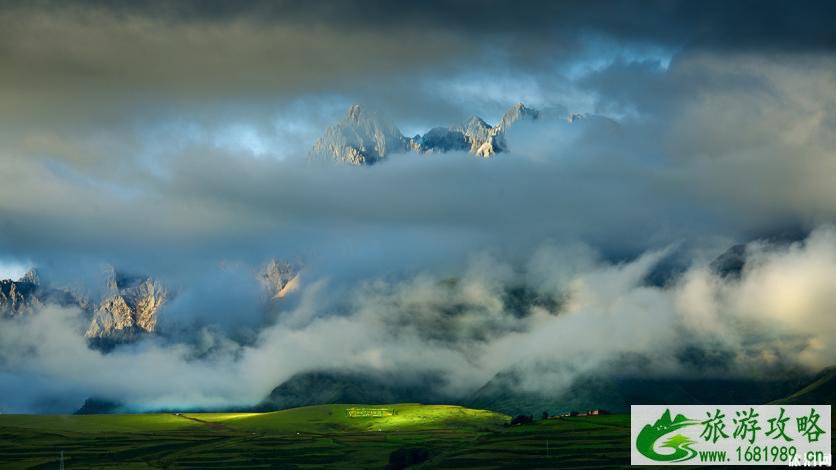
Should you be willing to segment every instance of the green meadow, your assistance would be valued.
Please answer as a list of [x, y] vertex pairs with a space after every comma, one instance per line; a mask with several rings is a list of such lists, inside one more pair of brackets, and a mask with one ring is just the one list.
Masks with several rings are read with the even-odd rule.
[[395, 405], [321, 405], [267, 413], [204, 413], [63, 416], [22, 415], [0, 415], [0, 460], [2, 468], [58, 468], [60, 451], [64, 451], [65, 468], [157, 468], [180, 469], [213, 468], [385, 468], [392, 452], [402, 449], [420, 449], [429, 459], [411, 468], [611, 468], [629, 465], [629, 415], [612, 415], [550, 419], [513, 427], [506, 426], [509, 416], [489, 411], [442, 405], [399, 404]]

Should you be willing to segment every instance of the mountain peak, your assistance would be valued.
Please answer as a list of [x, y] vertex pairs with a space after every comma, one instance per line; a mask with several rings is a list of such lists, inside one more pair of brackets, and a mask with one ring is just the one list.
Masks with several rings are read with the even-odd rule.
[[362, 119], [367, 119], [366, 113], [365, 109], [358, 104], [353, 104], [348, 110], [345, 117], [346, 120], [354, 122], [358, 122]]
[[406, 138], [397, 127], [382, 118], [377, 114], [358, 104], [349, 107], [343, 119], [326, 129], [322, 136], [316, 141], [309, 155], [310, 160], [331, 161], [358, 166], [371, 165], [386, 159], [389, 155], [408, 152], [427, 153], [458, 151], [467, 151], [472, 154], [486, 158], [508, 151], [508, 136], [512, 127], [519, 121], [556, 121], [566, 119], [570, 124], [584, 117], [580, 115], [571, 115], [565, 118], [565, 108], [546, 108], [541, 111], [518, 102], [508, 109], [497, 125], [492, 126], [477, 115], [472, 115], [459, 124], [448, 127], [434, 127], [422, 136], [417, 134], [414, 138]]
[[484, 128], [488, 128], [488, 129], [492, 127], [485, 121], [480, 117], [476, 115], [472, 115], [463, 122], [465, 128], [473, 127]]
[[484, 157], [488, 157], [495, 153], [500, 147], [495, 139], [498, 129], [493, 127], [488, 124], [480, 117], [473, 115], [464, 121], [461, 126], [453, 128], [452, 130], [461, 132], [464, 136], [469, 144], [470, 152], [476, 155]]
[[526, 107], [521, 101], [510, 108], [507, 111], [502, 118], [498, 127], [506, 129], [515, 123], [520, 120], [535, 120], [540, 117], [540, 113], [537, 109]]
[[153, 333], [156, 328], [158, 312], [168, 299], [168, 293], [163, 285], [150, 277], [125, 275], [120, 273], [111, 266], [106, 266], [105, 272], [108, 291], [95, 311], [85, 336], [99, 346], [106, 347], [117, 342], [130, 341], [145, 333]]
[[23, 283], [29, 283], [36, 286], [40, 285], [40, 278], [38, 273], [35, 268], [31, 268], [17, 281]]
[[526, 107], [524, 103], [520, 102], [518, 102], [512, 106], [506, 113], [514, 111], [519, 112], [523, 112], [524, 110], [531, 109]]
[[342, 120], [334, 125], [329, 127], [316, 142], [309, 156], [311, 160], [335, 161], [353, 165], [371, 165], [393, 154], [407, 152], [411, 147], [410, 140], [404, 137], [398, 128], [375, 113], [369, 111], [359, 105], [355, 104], [350, 107]]
[[258, 274], [259, 280], [272, 299], [281, 299], [296, 290], [299, 284], [299, 269], [289, 263], [275, 259], [270, 259], [261, 269]]

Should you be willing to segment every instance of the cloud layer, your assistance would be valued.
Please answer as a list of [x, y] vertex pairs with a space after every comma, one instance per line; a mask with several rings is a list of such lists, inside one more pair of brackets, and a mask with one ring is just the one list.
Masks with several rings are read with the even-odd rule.
[[[523, 388], [550, 393], [570, 385], [574, 373], [605, 368], [627, 354], [642, 357], [646, 367], [662, 377], [760, 376], [772, 368], [789, 366], [817, 370], [836, 361], [836, 346], [829, 334], [835, 326], [832, 313], [836, 305], [836, 229], [826, 228], [815, 231], [805, 242], [782, 247], [749, 245], [749, 262], [739, 279], [724, 278], [698, 262], [667, 288], [648, 285], [645, 277], [665, 253], [652, 251], [629, 263], [605, 263], [587, 247], [542, 246], [518, 269], [487, 256], [473, 258], [462, 275], [452, 280], [425, 274], [398, 281], [377, 280], [358, 282], [347, 297], [324, 282], [310, 283], [295, 306], [284, 310], [275, 323], [262, 329], [252, 343], [244, 346], [205, 326], [192, 332], [191, 342], [150, 340], [104, 353], [89, 349], [82, 335], [84, 324], [79, 312], [50, 307], [37, 314], [4, 322], [0, 331], [4, 408], [32, 409], [63, 397], [51, 406], [65, 409], [92, 394], [129, 403], [140, 409], [247, 406], [258, 402], [278, 383], [303, 370], [332, 369], [441, 375], [447, 396], [461, 399], [502, 370], [532, 363], [572, 364], [562, 376], [534, 373], [524, 378]], [[725, 357], [725, 361], [696, 368], [678, 355], [691, 347]], [[522, 303], [508, 293], [526, 285], [531, 296], [549, 301]]]
[[[139, 407], [240, 406], [255, 403], [280, 381], [299, 371], [336, 367], [440, 373], [451, 397], [468, 393], [498, 372], [523, 363], [570, 362], [576, 371], [603, 367], [623, 355], [641, 355], [668, 374], [684, 373], [674, 352], [684, 344], [719, 352], [725, 365], [701, 373], [752, 374], [756, 365], [821, 367], [834, 363], [834, 344], [821, 333], [833, 331], [836, 200], [836, 64], [830, 3], [614, 2], [604, 12], [580, 2], [530, 2], [526, 6], [461, 2], [408, 2], [393, 9], [375, 2], [295, 3], [157, 3], [43, 2], [0, 5], [0, 249], [0, 267], [7, 276], [35, 264], [47, 281], [98, 288], [102, 263], [159, 277], [178, 294], [161, 313], [162, 336], [104, 354], [88, 348], [81, 335], [86, 321], [80, 312], [52, 307], [25, 319], [0, 320], [0, 406], [12, 410], [69, 410], [92, 394], [123, 400]], [[394, 155], [384, 164], [362, 169], [309, 165], [304, 158], [317, 135], [355, 101], [380, 110], [410, 135], [478, 113], [491, 122], [518, 100], [589, 114], [572, 126], [560, 121], [517, 126], [509, 137], [510, 152], [485, 161], [465, 154]], [[302, 290], [266, 311], [251, 273], [273, 256], [303, 264]], [[750, 261], [740, 279], [723, 278], [707, 269], [708, 262], [734, 243], [776, 238], [807, 241], [788, 246], [750, 244]], [[648, 273], [673, 257], [680, 259], [685, 273], [661, 288], [646, 283]], [[568, 377], [532, 378], [525, 386], [535, 390], [558, 386]]]

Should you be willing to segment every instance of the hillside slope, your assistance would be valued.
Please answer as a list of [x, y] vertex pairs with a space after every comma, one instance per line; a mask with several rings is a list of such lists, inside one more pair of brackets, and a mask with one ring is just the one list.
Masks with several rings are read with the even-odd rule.
[[496, 410], [510, 415], [523, 414], [540, 414], [543, 410], [552, 413], [599, 408], [615, 412], [629, 412], [631, 404], [736, 404], [767, 403], [797, 390], [810, 381], [809, 376], [793, 374], [767, 379], [719, 378], [690, 379], [670, 378], [617, 377], [602, 375], [581, 376], [565, 389], [548, 394], [525, 391], [520, 385], [521, 378], [513, 371], [506, 371], [496, 376], [464, 402], [465, 406]]
[[[510, 417], [493, 412], [441, 405], [398, 404], [371, 406], [335, 405], [309, 407], [262, 414], [248, 413], [64, 416], [0, 415], [0, 460], [3, 468], [58, 468], [61, 449], [66, 468], [120, 469], [125, 468], [175, 468], [180, 469], [243, 468], [385, 468], [396, 455], [422, 455], [422, 468], [548, 468], [607, 469], [626, 466], [629, 462], [629, 415], [620, 415], [544, 420], [521, 426], [502, 426]], [[352, 417], [359, 409], [382, 415]]]
[[342, 403], [356, 403], [365, 404], [410, 402], [433, 403], [450, 403], [434, 391], [440, 384], [439, 379], [428, 374], [411, 381], [398, 380], [398, 377], [375, 374], [365, 374], [353, 372], [320, 370], [301, 373], [292, 377], [278, 386], [256, 407], [256, 411], [273, 411], [315, 405]]
[[788, 405], [801, 404], [809, 404], [834, 405], [836, 402], [836, 366], [831, 366], [820, 373], [808, 384], [796, 392], [786, 397], [772, 402], [775, 404], [784, 404]]
[[511, 420], [509, 416], [492, 411], [471, 409], [453, 405], [387, 404], [379, 405], [357, 404], [334, 404], [311, 406], [266, 413], [204, 413], [186, 416], [196, 416], [208, 422], [217, 423], [242, 431], [274, 434], [304, 432], [313, 433], [411, 430], [409, 431], [436, 429], [475, 429], [499, 427]]

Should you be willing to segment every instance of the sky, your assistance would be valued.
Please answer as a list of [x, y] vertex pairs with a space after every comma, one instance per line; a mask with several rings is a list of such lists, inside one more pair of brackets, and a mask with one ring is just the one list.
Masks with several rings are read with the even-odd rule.
[[[813, 370], [836, 360], [832, 341], [817, 334], [833, 327], [834, 224], [836, 220], [836, 41], [834, 5], [827, 2], [614, 1], [590, 6], [589, 2], [387, 2], [192, 2], [2, 1], [0, 16], [0, 278], [14, 278], [33, 266], [51, 283], [100, 289], [102, 265], [159, 278], [178, 294], [161, 313], [162, 337], [103, 353], [86, 347], [83, 313], [51, 306], [25, 320], [0, 320], [0, 369], [4, 409], [40, 410], [61, 394], [63, 410], [92, 395], [127, 396], [137, 407], [251, 405], [295, 372], [336, 367], [357, 367], [385, 371], [429, 367], [447, 381], [446, 394], [466, 394], [502, 370], [530, 361], [591, 361], [575, 369], [600, 367], [615, 355], [635, 352], [664, 360], [658, 344], [675, 344], [684, 335], [733, 353], [728, 370], [750, 374], [754, 364], [788, 363]], [[486, 161], [466, 154], [402, 155], [368, 168], [310, 166], [306, 156], [316, 138], [356, 103], [384, 115], [409, 136], [476, 115], [494, 124], [515, 102], [598, 117], [571, 129], [562, 122], [519, 126], [510, 142], [511, 151]], [[273, 257], [302, 265], [302, 288], [270, 315], [264, 315], [251, 285], [253, 271]], [[735, 243], [749, 243], [756, 263], [738, 281], [718, 277], [705, 266]], [[512, 312], [502, 292], [520, 284], [565, 301], [551, 311]], [[655, 264], [674, 256], [688, 267], [670, 286], [648, 286], [642, 281]], [[624, 326], [591, 341], [593, 354], [571, 338], [597, 322], [615, 322]], [[128, 363], [155, 379], [134, 385], [121, 374]], [[680, 374], [681, 364], [659, 364], [659, 369]], [[464, 313], [449, 319], [450, 307], [465, 305]]]

